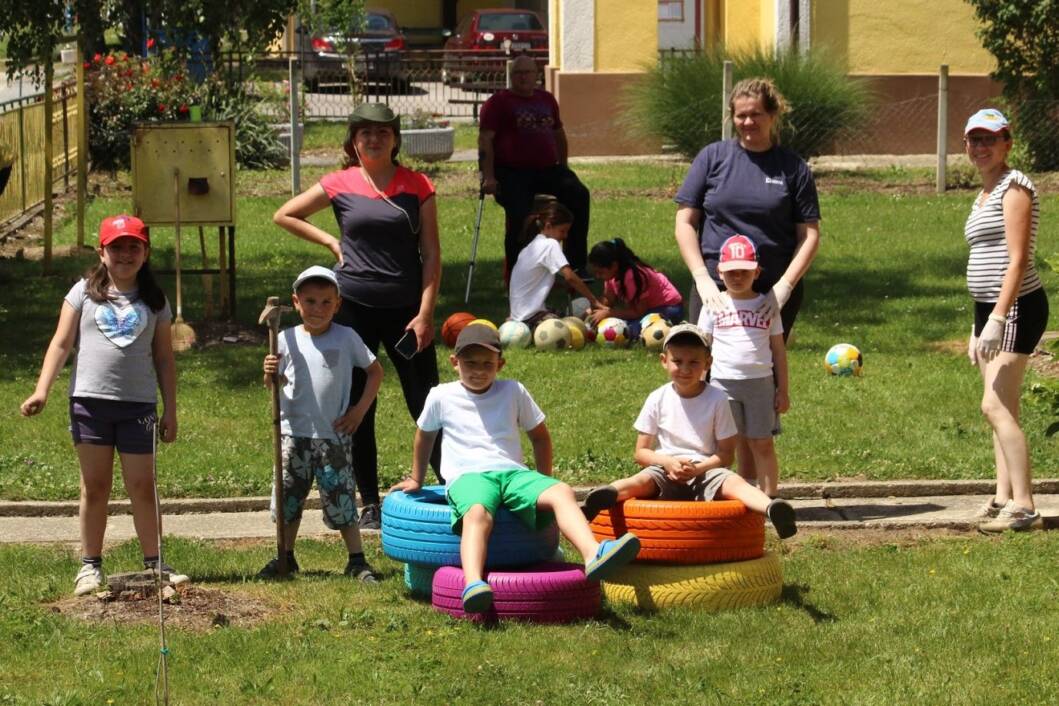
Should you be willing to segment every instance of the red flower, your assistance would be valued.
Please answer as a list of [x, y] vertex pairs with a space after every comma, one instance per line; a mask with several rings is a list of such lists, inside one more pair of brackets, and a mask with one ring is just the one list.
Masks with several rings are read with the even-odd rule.
[[91, 65], [90, 62], [86, 62], [83, 62], [83, 68], [85, 69], [89, 69]]
[[152, 78], [151, 81], [151, 87], [154, 88], [158, 88], [160, 85], [160, 81], [156, 78]]
[[149, 49], [153, 48], [155, 44], [155, 40], [152, 38], [148, 38], [146, 41], [146, 47]]
[[104, 59], [104, 63], [109, 66], [114, 64], [115, 62], [115, 57], [111, 55], [109, 55]]
[[165, 104], [160, 103], [157, 107], [159, 113], [163, 113], [166, 111], [167, 107]]
[[188, 106], [185, 104], [181, 104], [177, 110], [181, 113], [187, 113], [189, 110]]
[[97, 53], [95, 53], [93, 57], [93, 62], [99, 64], [102, 59], [102, 58], [101, 54]]

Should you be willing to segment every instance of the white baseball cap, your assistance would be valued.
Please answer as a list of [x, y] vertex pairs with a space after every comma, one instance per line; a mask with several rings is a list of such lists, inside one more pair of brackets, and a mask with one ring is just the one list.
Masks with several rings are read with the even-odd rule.
[[297, 292], [300, 286], [306, 281], [312, 279], [320, 279], [325, 280], [332, 284], [337, 288], [338, 284], [337, 278], [333, 270], [322, 266], [316, 265], [308, 268], [299, 274], [293, 285], [293, 291]]
[[709, 352], [711, 345], [711, 339], [704, 331], [694, 324], [685, 322], [674, 326], [670, 329], [663, 342], [663, 349], [667, 348], [676, 337], [685, 336], [693, 336], [698, 339]]
[[972, 130], [981, 129], [996, 133], [1009, 128], [1009, 123], [1006, 117], [999, 110], [992, 108], [987, 108], [978, 111], [969, 118], [966, 124], [964, 134], [969, 134]]

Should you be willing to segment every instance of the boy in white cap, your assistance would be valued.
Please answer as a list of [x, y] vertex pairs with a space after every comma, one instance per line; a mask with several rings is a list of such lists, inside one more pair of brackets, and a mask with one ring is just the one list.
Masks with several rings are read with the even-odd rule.
[[[330, 269], [316, 265], [303, 271], [294, 282], [293, 303], [303, 323], [279, 333], [278, 355], [266, 355], [263, 365], [265, 384], [271, 387], [274, 374], [279, 373], [284, 508], [272, 508], [273, 515], [282, 510], [286, 524], [284, 542], [288, 566], [293, 573], [299, 570], [293, 551], [305, 500], [315, 477], [321, 499], [325, 525], [340, 532], [350, 554], [344, 575], [373, 584], [378, 579], [364, 557], [358, 525], [350, 438], [374, 400], [383, 376], [382, 366], [353, 329], [331, 322], [342, 302], [335, 273]], [[349, 400], [354, 366], [364, 370], [368, 379], [359, 401]], [[258, 572], [261, 578], [271, 578], [278, 574], [278, 557]]]
[[782, 499], [773, 499], [727, 468], [732, 462], [738, 437], [736, 425], [723, 391], [704, 382], [711, 365], [711, 346], [707, 334], [695, 325], [684, 323], [673, 327], [665, 338], [660, 360], [671, 381], [653, 391], [648, 397], [634, 425], [638, 433], [634, 458], [643, 469], [633, 476], [593, 489], [585, 499], [583, 512], [589, 519], [617, 502], [633, 498], [672, 500], [705, 500], [726, 499], [739, 500], [751, 511], [768, 516], [781, 539], [796, 534], [795, 513], [791, 505]]

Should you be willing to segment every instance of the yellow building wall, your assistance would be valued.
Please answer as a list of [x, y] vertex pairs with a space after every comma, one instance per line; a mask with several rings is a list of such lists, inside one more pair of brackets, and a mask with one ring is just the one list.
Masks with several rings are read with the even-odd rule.
[[597, 72], [642, 71], [645, 64], [657, 61], [658, 41], [657, 37], [658, 9], [656, 0], [595, 0], [595, 14], [594, 63]]
[[940, 64], [949, 64], [952, 74], [987, 74], [995, 66], [992, 57], [982, 46], [976, 34], [977, 24], [971, 6], [964, 0], [885, 0], [828, 0], [812, 3], [811, 42], [814, 47], [827, 47], [850, 74], [902, 74], [935, 73]]
[[386, 0], [386, 3], [374, 2], [368, 2], [367, 7], [385, 7], [393, 13], [399, 25], [403, 27], [440, 27], [442, 22], [441, 9], [441, 3], [425, 2], [421, 0]]
[[773, 11], [771, 0], [727, 0], [721, 9], [723, 20], [724, 44], [731, 51], [750, 50], [774, 45], [774, 31], [771, 25], [764, 29]]

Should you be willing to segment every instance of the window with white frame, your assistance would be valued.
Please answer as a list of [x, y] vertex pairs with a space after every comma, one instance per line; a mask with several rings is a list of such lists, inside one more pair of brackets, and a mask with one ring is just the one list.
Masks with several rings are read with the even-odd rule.
[[658, 0], [658, 17], [659, 21], [676, 22], [684, 22], [684, 0]]

